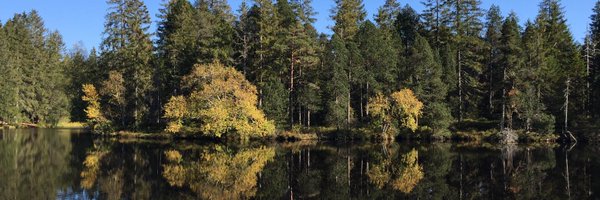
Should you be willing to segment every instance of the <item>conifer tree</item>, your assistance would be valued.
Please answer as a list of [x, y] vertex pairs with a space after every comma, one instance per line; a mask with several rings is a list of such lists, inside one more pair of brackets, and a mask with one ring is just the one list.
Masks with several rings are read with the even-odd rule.
[[362, 0], [335, 0], [336, 7], [332, 10], [332, 18], [335, 22], [335, 25], [333, 27], [333, 31], [337, 34], [344, 40], [348, 41], [353, 39], [355, 35], [358, 31], [360, 25], [365, 18], [366, 14]]
[[357, 36], [356, 43], [357, 41], [363, 59], [362, 74], [359, 79], [360, 83], [360, 107], [360, 117], [369, 116], [369, 110], [368, 101], [375, 93], [382, 92], [387, 95], [392, 92], [396, 84], [396, 78], [393, 74], [397, 73], [394, 67], [398, 65], [396, 57], [393, 55], [398, 55], [395, 49], [390, 42], [386, 40], [386, 34], [382, 28], [378, 28], [371, 22], [368, 20], [362, 24]]
[[600, 55], [597, 50], [600, 39], [600, 1], [595, 4], [593, 9], [593, 13], [590, 18], [591, 18], [590, 29], [590, 34], [589, 42], [587, 39], [585, 43], [591, 45], [591, 63], [589, 71], [588, 77], [590, 84], [590, 92], [589, 90], [590, 100], [591, 112], [594, 117], [600, 116]]
[[189, 73], [193, 65], [200, 61], [199, 42], [197, 39], [201, 37], [200, 34], [205, 32], [199, 25], [197, 18], [198, 13], [189, 1], [173, 0], [165, 4], [161, 11], [159, 26], [157, 32], [158, 37], [157, 44], [157, 52], [160, 65], [159, 71], [160, 71], [159, 79], [162, 84], [161, 86], [164, 97], [180, 94], [181, 77]]
[[[544, 0], [540, 5], [540, 10], [537, 20], [538, 25], [542, 30], [544, 38], [544, 47], [547, 51], [545, 69], [542, 69], [541, 77], [544, 82], [541, 88], [542, 97], [546, 102], [550, 102], [549, 109], [554, 116], [556, 116], [561, 123], [563, 132], [568, 133], [569, 113], [576, 113], [580, 107], [581, 103], [573, 100], [573, 98], [569, 98], [573, 94], [581, 93], [577, 90], [585, 87], [575, 87], [584, 73], [583, 63], [579, 52], [574, 42], [565, 20], [564, 13], [558, 0]], [[572, 134], [567, 134], [566, 136], [573, 139]], [[561, 105], [555, 102], [563, 102]]]
[[481, 0], [450, 0], [446, 3], [452, 8], [447, 18], [452, 20], [451, 29], [455, 34], [454, 43], [456, 45], [457, 85], [459, 102], [458, 107], [458, 117], [459, 121], [466, 117], [477, 117], [478, 107], [482, 91], [478, 78], [482, 71], [481, 54], [483, 44], [479, 36], [483, 25], [480, 18], [484, 15], [480, 7]]
[[499, 50], [500, 55], [500, 64], [502, 72], [502, 115], [500, 128], [505, 129], [503, 128], [513, 129], [513, 117], [518, 111], [516, 110], [517, 104], [515, 99], [518, 97], [521, 83], [522, 80], [521, 73], [523, 66], [522, 57], [522, 50], [520, 45], [521, 41], [520, 34], [520, 29], [515, 14], [511, 13], [506, 19], [502, 25], [501, 36], [499, 40], [500, 44]]
[[447, 17], [450, 13], [450, 8], [448, 0], [424, 0], [422, 3], [426, 9], [422, 11], [421, 17], [423, 20], [423, 25], [427, 32], [427, 37], [430, 41], [431, 45], [434, 49], [439, 49], [443, 45], [448, 43], [450, 39], [450, 35], [449, 26], [451, 22]]
[[482, 104], [483, 110], [487, 110], [487, 117], [489, 118], [494, 116], [498, 111], [501, 106], [499, 106], [501, 93], [500, 89], [501, 87], [500, 80], [502, 80], [502, 70], [500, 70], [499, 59], [499, 42], [501, 35], [501, 31], [503, 18], [499, 7], [495, 5], [492, 5], [489, 10], [486, 17], [485, 32], [484, 38], [486, 46], [484, 57], [485, 66], [483, 79], [484, 81], [483, 85], [485, 88], [487, 95], [486, 101]]
[[413, 44], [410, 50], [408, 60], [412, 65], [414, 69], [411, 74], [412, 74], [407, 81], [407, 86], [413, 90], [418, 99], [424, 102], [424, 124], [432, 128], [435, 134], [440, 134], [446, 130], [452, 119], [447, 106], [445, 102], [445, 98], [447, 94], [447, 88], [446, 84], [442, 82], [442, 74], [443, 72], [441, 64], [435, 59], [434, 52], [425, 38], [417, 35]]
[[150, 23], [150, 18], [146, 7], [142, 1], [138, 0], [109, 0], [108, 3], [111, 7], [109, 12], [106, 17], [104, 36], [101, 46], [103, 62], [107, 69], [119, 72], [128, 78], [125, 80], [127, 109], [121, 115], [126, 116], [126, 125], [130, 125], [135, 128], [141, 128], [142, 123], [149, 119], [150, 94], [152, 87], [152, 77], [154, 70], [151, 64], [153, 59], [152, 48], [152, 44], [149, 33], [147, 33]]
[[399, 14], [401, 7], [397, 0], [386, 0], [384, 4], [384, 5], [379, 8], [375, 17], [375, 21], [376, 21], [380, 29], [381, 29], [385, 31], [390, 31], [393, 29], [396, 19]]
[[325, 57], [328, 58], [324, 66], [326, 67], [324, 77], [327, 82], [325, 90], [326, 120], [330, 124], [335, 126], [339, 129], [347, 126], [347, 116], [349, 115], [347, 107], [347, 103], [349, 100], [350, 84], [347, 74], [348, 74], [347, 69], [349, 57], [349, 52], [342, 38], [336, 34], [334, 34], [326, 50]]

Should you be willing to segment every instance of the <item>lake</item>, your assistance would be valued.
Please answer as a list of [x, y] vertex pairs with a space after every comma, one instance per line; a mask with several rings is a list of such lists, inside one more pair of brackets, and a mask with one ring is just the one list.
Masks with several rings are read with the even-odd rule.
[[411, 144], [403, 142], [389, 144], [300, 142], [294, 143], [256, 143], [232, 145], [217, 143], [189, 141], [150, 141], [127, 139], [108, 139], [96, 138], [82, 130], [56, 129], [20, 129], [0, 131], [0, 199], [252, 199], [596, 199], [600, 198], [600, 161], [596, 158], [600, 151], [598, 146], [580, 144], [573, 147], [556, 145], [518, 146], [496, 146], [487, 144], [453, 143], [433, 143]]

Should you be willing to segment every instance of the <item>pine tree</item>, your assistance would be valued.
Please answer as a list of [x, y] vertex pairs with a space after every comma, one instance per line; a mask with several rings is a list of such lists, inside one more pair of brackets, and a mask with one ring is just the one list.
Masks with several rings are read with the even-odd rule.
[[164, 98], [168, 96], [180, 94], [181, 77], [188, 74], [194, 64], [200, 60], [199, 43], [198, 38], [206, 38], [199, 35], [206, 32], [198, 24], [197, 18], [198, 12], [188, 1], [172, 0], [165, 4], [163, 9], [160, 10], [161, 14], [157, 33], [158, 37], [157, 44], [157, 55], [161, 64], [159, 69], [161, 76], [159, 79], [163, 85], [161, 86]]
[[502, 84], [498, 84], [503, 77], [501, 67], [499, 63], [499, 42], [501, 35], [502, 24], [503, 18], [499, 7], [495, 5], [492, 5], [489, 10], [486, 17], [485, 32], [484, 38], [486, 46], [484, 58], [485, 65], [485, 69], [483, 73], [484, 86], [487, 91], [487, 97], [482, 110], [487, 110], [487, 118], [492, 118], [502, 106], [499, 107], [500, 99], [498, 94], [502, 94], [500, 90]]
[[288, 121], [288, 108], [289, 94], [284, 81], [289, 67], [283, 61], [285, 60], [279, 55], [287, 49], [286, 44], [280, 40], [279, 34], [281, 34], [281, 23], [280, 15], [275, 5], [269, 0], [256, 0], [254, 4], [245, 17], [244, 27], [249, 31], [248, 36], [249, 48], [247, 60], [249, 64], [244, 64], [246, 68], [246, 77], [257, 86], [259, 97], [258, 103], [259, 108], [263, 109], [268, 118], [275, 120], [277, 124], [282, 125]]
[[[579, 84], [584, 71], [582, 60], [567, 25], [562, 8], [558, 0], [544, 0], [540, 5], [540, 10], [537, 21], [538, 25], [542, 29], [545, 41], [544, 46], [547, 50], [546, 65], [542, 72], [541, 77], [544, 82], [541, 88], [542, 98], [547, 102], [551, 102], [548, 105], [550, 110], [561, 122], [563, 132], [568, 133], [569, 113], [577, 113], [580, 108], [581, 102], [573, 101], [573, 97], [569, 102], [571, 95], [580, 93], [578, 90], [586, 87], [575, 87]], [[563, 102], [561, 105], [555, 102]], [[569, 139], [573, 136], [568, 134]]]
[[414, 70], [408, 80], [407, 84], [415, 93], [418, 99], [425, 103], [424, 112], [424, 124], [432, 128], [435, 134], [439, 134], [445, 131], [452, 119], [445, 101], [447, 93], [447, 89], [446, 85], [442, 80], [442, 74], [443, 72], [441, 64], [435, 59], [434, 52], [425, 38], [417, 35], [414, 43], [410, 50], [408, 60], [412, 65]]
[[358, 31], [360, 25], [365, 18], [366, 14], [362, 0], [335, 0], [336, 6], [332, 11], [332, 18], [335, 22], [335, 25], [333, 27], [333, 31], [337, 34], [344, 40], [348, 41], [353, 40], [355, 35]]
[[521, 72], [523, 67], [522, 54], [522, 50], [520, 45], [521, 41], [520, 34], [520, 29], [515, 14], [511, 13], [504, 22], [502, 26], [499, 51], [500, 55], [500, 59], [499, 63], [502, 71], [502, 110], [501, 127], [502, 129], [506, 128], [511, 129], [513, 128], [513, 114], [518, 112], [516, 109], [516, 99], [519, 94], [519, 89], [522, 81]]
[[127, 121], [126, 125], [133, 125], [134, 128], [140, 128], [145, 121], [149, 119], [150, 94], [152, 87], [152, 77], [154, 69], [151, 64], [153, 59], [152, 50], [152, 43], [150, 39], [150, 34], [147, 33], [150, 23], [150, 18], [146, 6], [139, 0], [109, 0], [110, 10], [106, 17], [105, 29], [104, 33], [105, 37], [102, 42], [101, 48], [104, 64], [108, 69], [117, 71], [123, 74], [127, 78], [125, 82], [127, 102], [127, 108], [126, 113], [121, 113], [126, 116]]
[[362, 74], [359, 79], [360, 89], [360, 117], [369, 116], [369, 111], [368, 100], [374, 95], [379, 92], [383, 92], [385, 95], [391, 93], [396, 85], [396, 77], [393, 75], [397, 73], [394, 66], [398, 65], [395, 55], [398, 55], [395, 48], [392, 45], [386, 38], [387, 33], [381, 28], [378, 29], [373, 23], [368, 20], [362, 24], [356, 38], [363, 59]]
[[590, 104], [591, 108], [592, 116], [596, 117], [600, 116], [600, 54], [598, 54], [597, 49], [598, 42], [600, 41], [600, 1], [595, 4], [593, 9], [593, 13], [590, 18], [591, 18], [590, 29], [591, 35], [588, 42], [586, 39], [586, 44], [592, 45], [591, 60], [591, 64], [589, 69], [589, 73], [590, 91], [589, 90], [590, 98]]
[[425, 29], [428, 33], [427, 38], [430, 39], [431, 46], [435, 49], [439, 49], [443, 45], [450, 41], [450, 35], [449, 26], [451, 22], [447, 17], [450, 13], [450, 8], [448, 0], [424, 0], [422, 3], [426, 9], [422, 11], [421, 17], [423, 20], [423, 25]]
[[386, 0], [383, 6], [379, 7], [377, 12], [378, 12], [376, 16], [375, 15], [375, 20], [377, 23], [380, 29], [384, 31], [392, 31], [397, 17], [398, 17], [401, 7], [397, 0]]
[[342, 38], [336, 34], [334, 34], [327, 48], [325, 56], [327, 58], [325, 65], [326, 66], [324, 79], [327, 83], [325, 89], [326, 121], [330, 124], [335, 126], [339, 129], [347, 126], [347, 116], [349, 115], [347, 107], [347, 103], [349, 99], [348, 95], [350, 91], [350, 83], [347, 75], [348, 73], [347, 69], [349, 57], [349, 52]]
[[[290, 60], [296, 67], [289, 67], [296, 69], [297, 73], [293, 73], [294, 77], [290, 71], [291, 84], [296, 84], [295, 89], [291, 95], [295, 96], [295, 101], [297, 105], [297, 111], [298, 115], [297, 120], [301, 125], [305, 122], [310, 121], [310, 115], [320, 109], [318, 103], [320, 90], [317, 86], [319, 79], [317, 75], [318, 71], [317, 66], [319, 62], [317, 36], [317, 31], [313, 26], [314, 20], [313, 16], [314, 12], [310, 4], [311, 0], [294, 0], [291, 5], [297, 16], [295, 22], [290, 28], [291, 38], [293, 40], [288, 43], [291, 51]], [[292, 119], [296, 116], [291, 116]]]
[[477, 109], [480, 99], [482, 91], [478, 78], [482, 71], [481, 55], [482, 41], [479, 37], [483, 26], [480, 20], [483, 14], [480, 8], [481, 0], [452, 0], [447, 3], [452, 8], [450, 14], [446, 17], [452, 20], [451, 30], [455, 33], [454, 41], [457, 47], [456, 53], [457, 75], [457, 86], [459, 102], [458, 109], [458, 117], [459, 121], [465, 117], [477, 117]]

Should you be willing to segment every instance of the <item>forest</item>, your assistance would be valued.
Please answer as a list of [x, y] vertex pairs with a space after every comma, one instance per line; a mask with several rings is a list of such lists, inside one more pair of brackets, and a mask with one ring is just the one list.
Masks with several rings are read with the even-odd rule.
[[[80, 46], [66, 47], [59, 32], [47, 29], [37, 10], [16, 14], [0, 26], [0, 125], [55, 127], [62, 122], [83, 122], [97, 133], [128, 131], [194, 134], [218, 138], [231, 136], [244, 138], [269, 137], [291, 133], [334, 132], [342, 137], [387, 139], [398, 137], [448, 139], [465, 137], [484, 136], [508, 143], [525, 140], [593, 141], [600, 138], [597, 130], [600, 126], [600, 46], [600, 1], [595, 4], [586, 36], [581, 44], [572, 36], [560, 0], [541, 0], [536, 19], [519, 19], [515, 13], [501, 13], [499, 6], [483, 8], [480, 0], [423, 0], [424, 10], [418, 11], [395, 0], [386, 0], [376, 13], [366, 13], [363, 0], [335, 0], [335, 7], [331, 9], [332, 35], [320, 34], [314, 26], [315, 16], [311, 0], [256, 0], [245, 2], [234, 12], [226, 0], [169, 0], [161, 7], [157, 30], [150, 30], [151, 20], [147, 8], [141, 0], [107, 0], [110, 7], [106, 14], [102, 41], [98, 49], [86, 50]], [[367, 14], [373, 14], [374, 21], [367, 20]]]

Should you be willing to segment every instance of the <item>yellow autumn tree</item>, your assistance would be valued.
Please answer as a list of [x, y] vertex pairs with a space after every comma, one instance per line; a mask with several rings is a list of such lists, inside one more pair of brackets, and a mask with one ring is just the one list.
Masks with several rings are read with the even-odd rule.
[[393, 104], [394, 113], [397, 113], [402, 125], [407, 128], [414, 132], [418, 127], [418, 118], [422, 115], [421, 111], [423, 107], [423, 103], [418, 100], [411, 89], [402, 89], [401, 91], [392, 93], [391, 97]]
[[377, 93], [373, 98], [369, 99], [369, 104], [368, 104], [370, 112], [369, 113], [372, 119], [373, 126], [383, 133], [385, 137], [393, 137], [393, 132], [395, 132], [393, 121], [393, 117], [391, 113], [390, 114], [391, 110], [389, 98], [381, 93]]
[[423, 103], [419, 101], [410, 89], [404, 89], [400, 91], [392, 93], [389, 97], [387, 97], [381, 93], [378, 93], [373, 97], [369, 99], [369, 108], [370, 112], [369, 114], [372, 119], [373, 125], [387, 137], [393, 137], [392, 133], [396, 132], [396, 125], [406, 127], [414, 132], [418, 127], [418, 119], [421, 115], [421, 111], [423, 108]]
[[169, 120], [166, 130], [167, 132], [174, 133], [180, 132], [181, 129], [183, 125], [183, 118], [184, 118], [187, 111], [186, 102], [185, 98], [182, 96], [173, 96], [164, 107], [165, 113], [163, 118]]
[[104, 116], [101, 111], [100, 101], [100, 97], [94, 85], [90, 84], [86, 84], [82, 85], [82, 90], [84, 94], [85, 95], [80, 98], [87, 103], [87, 107], [85, 109], [86, 115], [88, 119], [88, 126], [93, 129], [96, 129], [98, 125], [103, 123], [106, 122], [106, 118]]
[[221, 137], [226, 134], [233, 133], [242, 138], [255, 137], [261, 137], [274, 134], [275, 127], [274, 123], [266, 118], [263, 112], [257, 108], [257, 104], [258, 100], [256, 87], [245, 79], [244, 75], [233, 68], [225, 66], [216, 61], [215, 63], [204, 65], [195, 65], [191, 73], [183, 78], [183, 86], [184, 90], [191, 91], [187, 99], [187, 111], [184, 115], [196, 121], [200, 121], [200, 132], [207, 135], [217, 137]]

